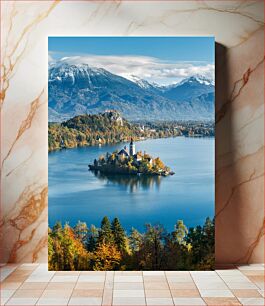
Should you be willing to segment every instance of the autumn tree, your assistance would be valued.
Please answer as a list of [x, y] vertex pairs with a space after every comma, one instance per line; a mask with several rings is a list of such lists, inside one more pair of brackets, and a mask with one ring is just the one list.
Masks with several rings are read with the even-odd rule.
[[175, 225], [175, 229], [172, 234], [175, 240], [180, 244], [186, 243], [185, 242], [184, 238], [185, 238], [188, 232], [188, 230], [186, 226], [184, 225], [183, 220], [178, 220], [176, 224]]
[[75, 237], [75, 234], [72, 228], [67, 224], [62, 228], [60, 230], [60, 224], [56, 224], [53, 231], [49, 234], [51, 239], [49, 242], [50, 255], [49, 262], [49, 267], [52, 267], [53, 270], [87, 270], [89, 267], [89, 255], [81, 241]]
[[92, 257], [93, 263], [93, 270], [105, 271], [108, 270], [117, 270], [119, 267], [120, 262], [122, 257], [121, 258], [121, 254], [119, 251], [116, 247], [116, 246], [110, 243], [106, 243], [102, 242], [97, 248], [94, 252]]
[[85, 243], [86, 239], [87, 239], [87, 235], [88, 231], [87, 224], [84, 222], [78, 221], [78, 222], [74, 228], [74, 232], [76, 236], [81, 242]]
[[164, 169], [165, 165], [164, 164], [158, 156], [156, 159], [155, 157], [154, 164], [160, 169]]
[[167, 233], [161, 225], [152, 226], [151, 224], [146, 225], [146, 230], [142, 233], [133, 228], [128, 238], [117, 217], [111, 223], [107, 217], [103, 217], [99, 230], [93, 225], [88, 229], [85, 223], [79, 221], [73, 229], [67, 223], [63, 228], [60, 222], [57, 222], [52, 229], [48, 229], [48, 262], [50, 270], [147, 270], [201, 270], [214, 269], [214, 220], [207, 218], [203, 226], [197, 226], [188, 230], [183, 221], [178, 220], [172, 232]]
[[133, 252], [137, 252], [139, 251], [141, 246], [143, 242], [143, 236], [140, 232], [133, 228], [132, 227], [131, 233], [129, 237], [129, 243], [130, 247]]

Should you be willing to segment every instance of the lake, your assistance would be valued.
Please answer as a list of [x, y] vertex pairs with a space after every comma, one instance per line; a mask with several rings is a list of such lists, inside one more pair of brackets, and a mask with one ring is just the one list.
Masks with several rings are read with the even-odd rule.
[[175, 138], [152, 139], [136, 142], [136, 151], [145, 151], [154, 157], [159, 156], [164, 163], [174, 171], [176, 175], [165, 177], [145, 177], [117, 175], [96, 175], [88, 170], [88, 164], [103, 154], [121, 149], [125, 144], [121, 143], [112, 145], [86, 147], [63, 150], [49, 153], [49, 193], [48, 197], [49, 215], [49, 226], [53, 226], [58, 219], [64, 224], [67, 220], [72, 227], [80, 220], [85, 222], [89, 225], [93, 224], [99, 226], [103, 217], [107, 216], [111, 219], [115, 217], [119, 218], [124, 228], [128, 231], [133, 227], [141, 231], [144, 229], [144, 224], [149, 223], [154, 224], [161, 223], [167, 230], [172, 231], [177, 220], [183, 220], [186, 226], [190, 227], [203, 224], [207, 216], [214, 217], [214, 138], [199, 138], [177, 137]]

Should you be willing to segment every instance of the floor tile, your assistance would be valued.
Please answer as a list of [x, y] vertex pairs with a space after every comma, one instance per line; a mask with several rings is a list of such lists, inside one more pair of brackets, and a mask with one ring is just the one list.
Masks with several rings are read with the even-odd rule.
[[50, 282], [45, 289], [48, 290], [71, 290], [75, 288], [73, 287], [75, 287], [77, 283], [75, 282], [68, 282], [64, 283], [60, 282]]
[[113, 289], [114, 285], [114, 281], [112, 280], [108, 280], [106, 279], [104, 283], [104, 289]]
[[221, 275], [222, 280], [224, 280], [226, 282], [250, 282], [249, 278], [247, 276], [243, 275]]
[[39, 298], [11, 298], [11, 300], [10, 298], [6, 304], [7, 305], [14, 305], [18, 306], [23, 305], [29, 306], [34, 305], [37, 303], [38, 299]]
[[2, 300], [0, 305], [2, 305], [7, 302], [8, 299], [12, 297], [12, 296], [15, 292], [15, 290], [1, 290], [0, 292], [0, 296]]
[[19, 282], [21, 283], [25, 281], [28, 277], [29, 276], [21, 275], [15, 275], [13, 274], [14, 272], [11, 274], [6, 278], [5, 279], [4, 281], [7, 282]]
[[113, 291], [110, 289], [111, 290], [107, 289], [104, 289], [102, 302], [102, 306], [111, 306], [112, 304]]
[[234, 289], [236, 290], [232, 290], [232, 293], [237, 297], [243, 298], [246, 297], [252, 298], [253, 297], [260, 297], [262, 296], [260, 292], [258, 290], [252, 289], [236, 289], [238, 290]]
[[62, 283], [67, 282], [76, 282], [78, 278], [78, 276], [54, 276], [51, 280], [51, 282], [58, 282]]
[[90, 305], [97, 306], [102, 304], [102, 298], [86, 297], [84, 298], [71, 298], [69, 301], [68, 305], [75, 305], [79, 306], [84, 305], [88, 306]]
[[254, 276], [250, 275], [246, 277], [248, 278], [247, 279], [252, 282], [264, 282], [264, 276], [260, 275], [252, 275]]
[[105, 280], [105, 275], [94, 275], [96, 276], [90, 275], [80, 275], [78, 279], [78, 282], [104, 282]]
[[146, 298], [154, 298], [158, 297], [163, 298], [170, 298], [171, 296], [171, 294], [170, 290], [152, 290], [148, 289], [150, 290], [145, 290], [145, 294]]
[[153, 306], [160, 305], [164, 305], [168, 306], [172, 305], [173, 306], [174, 304], [172, 298], [146, 298], [146, 301], [147, 305]]
[[199, 291], [196, 289], [173, 289], [175, 290], [171, 290], [171, 293], [174, 298], [180, 297], [178, 298], [193, 297], [200, 297]]
[[39, 265], [35, 263], [24, 263], [23, 265], [22, 263], [19, 267], [20, 269], [29, 270], [33, 271], [33, 270], [37, 269]]
[[229, 290], [211, 290], [208, 289], [204, 290], [200, 290], [200, 295], [203, 297], [234, 297], [233, 293]]
[[61, 306], [68, 305], [69, 298], [40, 298], [37, 303], [36, 305], [48, 305], [52, 306], [56, 305]]
[[103, 289], [74, 289], [72, 295], [73, 299], [75, 297], [102, 297], [103, 295]]
[[242, 270], [241, 273], [247, 276], [263, 276], [263, 278], [265, 273], [264, 270]]
[[2, 290], [2, 288], [0, 292], [1, 297], [8, 298], [9, 298], [14, 294], [16, 290]]
[[68, 301], [70, 305], [95, 305], [111, 306], [113, 301], [116, 306], [137, 305], [173, 305], [173, 299], [176, 305], [217, 305], [258, 305], [264, 305], [264, 265], [241, 265], [238, 270], [232, 266], [227, 269], [220, 269], [216, 271], [142, 271], [81, 271], [47, 271], [47, 264], [21, 264], [1, 267], [1, 272], [5, 273], [5, 280], [1, 282], [1, 303], [7, 303], [7, 305], [67, 305]]
[[264, 282], [255, 282], [254, 284], [259, 288], [257, 289], [264, 290], [265, 285]]
[[220, 276], [244, 276], [244, 275], [243, 271], [241, 271], [237, 269], [228, 269], [226, 270], [216, 270], [216, 273]]
[[140, 283], [115, 283], [113, 284], [114, 290], [139, 290], [144, 289], [144, 283], [142, 282], [138, 282]]
[[8, 277], [17, 267], [17, 265], [13, 265], [15, 266], [7, 266], [1, 267], [0, 274], [0, 280], [2, 281]]
[[258, 291], [262, 297], [265, 297], [264, 290], [258, 290]]
[[156, 275], [152, 276], [148, 275], [150, 276], [144, 276], [143, 278], [144, 282], [166, 282], [167, 280], [165, 276], [163, 275]]
[[48, 298], [62, 298], [67, 299], [65, 298], [70, 298], [72, 291], [73, 290], [47, 290], [43, 291], [43, 292], [41, 296], [41, 298], [45, 299]]
[[35, 289], [43, 290], [47, 287], [49, 283], [47, 282], [34, 282], [36, 283], [32, 282], [33, 283], [29, 282], [25, 282], [20, 286], [19, 290], [20, 289], [36, 290]]
[[145, 295], [144, 290], [115, 290], [117, 289], [113, 290], [113, 298], [120, 297], [129, 297], [127, 298], [134, 297], [140, 297], [138, 298], [143, 297], [144, 299]]
[[186, 275], [191, 275], [189, 271], [165, 271], [166, 276], [178, 276], [183, 275], [181, 276]]
[[208, 305], [214, 306], [218, 306], [225, 305], [223, 306], [234, 305], [241, 305], [239, 301], [235, 298], [231, 298], [225, 297], [226, 298], [218, 297], [205, 297], [204, 300], [207, 304]]
[[264, 306], [264, 298], [238, 298], [242, 305], [256, 305], [254, 306], [260, 305]]
[[146, 305], [146, 303], [145, 298], [137, 297], [125, 298], [127, 297], [113, 297], [113, 306], [119, 305], [120, 306], [132, 305], [135, 306]]
[[80, 275], [84, 275], [97, 276], [101, 276], [106, 277], [104, 276], [108, 273], [115, 273], [115, 271], [82, 271], [81, 270]]
[[48, 282], [52, 279], [53, 275], [41, 275], [41, 272], [40, 275], [30, 275], [26, 280], [26, 282]]
[[214, 271], [190, 271], [190, 274], [193, 276], [199, 276], [204, 277], [215, 276], [216, 274], [216, 272]]
[[0, 305], [5, 305], [9, 299], [10, 298], [4, 297], [1, 296], [0, 301]]
[[187, 282], [185, 283], [180, 283], [177, 282], [173, 283], [169, 283], [169, 286], [171, 290], [178, 289], [197, 289], [196, 285], [194, 285], [196, 284], [192, 282], [188, 283]]
[[[115, 276], [142, 276], [143, 274], [143, 272], [141, 271], [115, 271]], [[152, 271], [146, 271], [149, 272], [154, 272]]]
[[167, 275], [167, 278], [168, 282], [192, 282], [193, 280], [191, 276], [189, 275], [181, 275], [177, 276], [171, 275]]
[[104, 283], [100, 282], [101, 283], [97, 282], [93, 283], [95, 282], [77, 282], [75, 288], [76, 289], [103, 289], [104, 287]]
[[258, 287], [254, 284], [250, 282], [226, 282], [226, 286], [227, 285], [229, 289], [258, 289]]
[[165, 276], [165, 272], [163, 271], [144, 271], [142, 272], [143, 276]]
[[1, 283], [0, 286], [1, 289], [11, 290], [15, 290], [19, 288], [22, 284], [23, 283], [17, 282], [5, 282], [5, 281]]
[[54, 273], [56, 274], [54, 275], [59, 276], [76, 276], [81, 275], [79, 274], [83, 272], [77, 271], [58, 271]]
[[128, 282], [141, 282], [143, 281], [143, 277], [141, 276], [116, 276], [115, 274], [114, 278], [114, 282], [123, 282], [121, 283]]
[[174, 302], [174, 305], [182, 305], [180, 306], [189, 305], [187, 306], [196, 305], [206, 305], [202, 298], [173, 298]]
[[41, 297], [43, 290], [37, 289], [20, 289], [18, 290], [14, 293], [13, 298], [37, 298]]
[[223, 282], [203, 282], [199, 283], [195, 282], [196, 286], [201, 290], [205, 289], [206, 291], [206, 289], [219, 290], [224, 290], [228, 289], [225, 283]]
[[168, 283], [166, 282], [146, 282], [148, 283], [144, 283], [144, 287], [146, 290], [149, 289], [160, 290], [164, 290], [169, 289]]

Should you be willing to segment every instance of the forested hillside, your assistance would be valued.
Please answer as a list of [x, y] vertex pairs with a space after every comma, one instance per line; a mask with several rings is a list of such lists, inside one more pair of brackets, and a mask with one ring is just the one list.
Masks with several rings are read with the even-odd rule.
[[126, 141], [133, 137], [137, 139], [143, 134], [137, 126], [129, 124], [126, 120], [122, 119], [118, 113], [114, 111], [110, 111], [102, 114], [94, 115], [81, 115], [73, 118], [62, 123], [49, 123], [48, 133], [49, 151], [50, 151], [62, 148], [71, 148], [79, 146], [102, 144], [114, 142]]
[[48, 139], [49, 151], [65, 148], [73, 148], [79, 146], [95, 145], [122, 142], [127, 142], [132, 138], [136, 141], [141, 139], [152, 138], [159, 138], [181, 136], [214, 136], [214, 124], [210, 122], [176, 122], [172, 121], [166, 122], [146, 122], [130, 123], [125, 119], [122, 118], [119, 112], [115, 111], [108, 111], [103, 113], [92, 115], [80, 115], [61, 123], [49, 123], [48, 130]]
[[188, 229], [181, 219], [177, 221], [173, 232], [167, 232], [162, 225], [156, 225], [146, 224], [145, 232], [141, 233], [134, 228], [127, 234], [117, 217], [111, 221], [105, 216], [102, 220], [100, 229], [92, 225], [88, 228], [87, 224], [79, 221], [73, 229], [67, 224], [63, 227], [60, 223], [56, 223], [52, 229], [49, 229], [48, 251], [49, 259], [49, 269], [62, 271], [67, 270], [99, 270], [103, 271], [110, 270], [205, 270], [214, 269], [214, 221], [207, 218], [204, 225]]

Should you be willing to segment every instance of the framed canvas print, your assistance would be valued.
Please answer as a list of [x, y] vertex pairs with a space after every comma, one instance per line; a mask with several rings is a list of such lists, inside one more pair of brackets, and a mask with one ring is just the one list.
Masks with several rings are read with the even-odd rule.
[[48, 96], [49, 191], [48, 196], [49, 218], [48, 254], [50, 270], [209, 270], [214, 269], [214, 191], [215, 174], [214, 159], [215, 133], [214, 121], [215, 111], [214, 50], [214, 37], [49, 37]]

